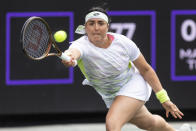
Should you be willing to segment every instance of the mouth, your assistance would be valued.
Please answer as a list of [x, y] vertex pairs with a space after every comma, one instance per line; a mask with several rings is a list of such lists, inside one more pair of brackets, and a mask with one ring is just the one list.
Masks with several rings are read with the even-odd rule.
[[99, 34], [94, 34], [93, 37], [96, 38], [100, 38], [102, 36]]
[[93, 35], [100, 35], [100, 33], [93, 33]]

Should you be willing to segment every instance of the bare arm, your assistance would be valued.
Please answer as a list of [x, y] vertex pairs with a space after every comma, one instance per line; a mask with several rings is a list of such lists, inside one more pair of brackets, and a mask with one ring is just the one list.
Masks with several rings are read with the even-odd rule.
[[155, 72], [152, 67], [148, 64], [142, 54], [134, 61], [133, 62], [136, 67], [137, 67], [140, 73], [144, 78], [150, 85], [155, 93], [161, 90], [162, 88], [163, 90], [163, 88]]
[[66, 67], [70, 66], [74, 66], [74, 60], [78, 60], [79, 59], [81, 55], [79, 50], [75, 48], [70, 48], [72, 49], [65, 50], [64, 53], [66, 53], [69, 57], [70, 55], [71, 61], [69, 62], [65, 62], [67, 61], [62, 60], [62, 62]]
[[[153, 69], [146, 61], [142, 54], [134, 61], [133, 62], [134, 64], [138, 69], [140, 73], [143, 77], [149, 84], [152, 88], [155, 93], [157, 93], [159, 91], [163, 89], [163, 88], [157, 75]], [[178, 108], [178, 107], [169, 100], [163, 103], [162, 104], [163, 108], [164, 107], [166, 111], [166, 117], [170, 116], [169, 115], [170, 112], [174, 118], [179, 118], [181, 119], [183, 115], [183, 114]]]

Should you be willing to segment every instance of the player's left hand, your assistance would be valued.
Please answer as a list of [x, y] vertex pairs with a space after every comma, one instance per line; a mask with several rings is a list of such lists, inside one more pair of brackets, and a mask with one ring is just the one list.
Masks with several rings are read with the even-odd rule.
[[182, 119], [182, 115], [183, 117], [184, 115], [178, 108], [178, 107], [169, 100], [170, 101], [167, 101], [163, 103], [162, 104], [162, 105], [166, 111], [166, 117], [168, 118], [169, 117], [169, 113], [175, 118], [177, 118]]

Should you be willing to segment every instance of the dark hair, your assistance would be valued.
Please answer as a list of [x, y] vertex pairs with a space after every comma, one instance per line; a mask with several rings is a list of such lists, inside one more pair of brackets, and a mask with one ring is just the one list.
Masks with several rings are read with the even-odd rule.
[[107, 13], [107, 9], [104, 9], [104, 8], [100, 6], [95, 6], [97, 7], [93, 7], [88, 10], [85, 15], [86, 15], [91, 12], [96, 11], [102, 12], [103, 13], [107, 15], [108, 19], [108, 24], [112, 23], [111, 22], [111, 19], [109, 15]]

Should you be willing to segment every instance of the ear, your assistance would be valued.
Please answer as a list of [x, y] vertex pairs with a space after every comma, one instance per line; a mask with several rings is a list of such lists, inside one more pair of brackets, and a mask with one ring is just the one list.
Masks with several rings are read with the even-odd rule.
[[111, 25], [107, 24], [108, 30], [109, 31], [110, 26]]

